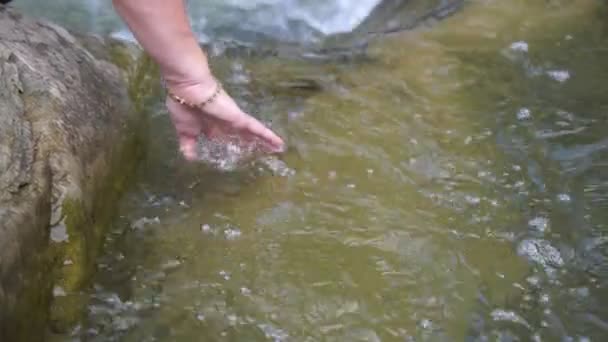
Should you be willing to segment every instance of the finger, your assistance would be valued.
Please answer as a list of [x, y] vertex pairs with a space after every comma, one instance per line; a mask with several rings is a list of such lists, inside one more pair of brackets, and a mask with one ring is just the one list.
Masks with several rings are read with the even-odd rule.
[[180, 151], [186, 160], [193, 161], [197, 159], [196, 145], [197, 143], [196, 138], [191, 136], [185, 135], [179, 135], [178, 138]]
[[284, 149], [284, 141], [276, 134], [265, 126], [260, 122], [250, 117], [241, 127], [241, 130], [248, 134], [252, 135], [260, 139], [266, 143], [272, 148], [273, 152], [282, 152]]

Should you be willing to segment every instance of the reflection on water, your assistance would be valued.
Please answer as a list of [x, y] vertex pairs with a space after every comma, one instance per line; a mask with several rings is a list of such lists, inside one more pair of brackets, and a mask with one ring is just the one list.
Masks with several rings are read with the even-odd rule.
[[[290, 150], [280, 159], [269, 159], [233, 172], [220, 172], [181, 161], [176, 154], [166, 116], [154, 117], [155, 140], [137, 186], [125, 200], [99, 263], [87, 316], [77, 330], [65, 337], [94, 341], [393, 341], [444, 340], [599, 341], [608, 334], [607, 284], [608, 264], [606, 226], [608, 222], [607, 136], [608, 42], [604, 8], [590, 0], [553, 2], [523, 1], [473, 1], [463, 12], [432, 27], [379, 39], [370, 48], [370, 60], [358, 64], [316, 65], [267, 59], [215, 60], [222, 79], [248, 81], [227, 83], [249, 109], [269, 120], [289, 140]], [[321, 84], [322, 91], [304, 96], [269, 86], [273, 77], [300, 79], [308, 77]], [[239, 77], [246, 70], [250, 78]]]

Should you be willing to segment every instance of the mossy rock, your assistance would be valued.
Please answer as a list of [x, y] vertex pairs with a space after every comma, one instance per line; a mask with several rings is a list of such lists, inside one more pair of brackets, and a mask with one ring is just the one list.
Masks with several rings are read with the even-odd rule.
[[[0, 341], [32, 341], [43, 340], [50, 320], [54, 331], [64, 331], [78, 321], [86, 303], [83, 290], [88, 286], [107, 226], [115, 212], [116, 203], [129, 185], [139, 161], [143, 158], [147, 137], [146, 105], [158, 97], [159, 83], [150, 60], [132, 45], [108, 39], [77, 36], [50, 22], [33, 20], [12, 9], [0, 7], [0, 149], [0, 287]], [[58, 241], [55, 232], [63, 230], [68, 239]], [[53, 301], [53, 288], [61, 290], [57, 297]]]

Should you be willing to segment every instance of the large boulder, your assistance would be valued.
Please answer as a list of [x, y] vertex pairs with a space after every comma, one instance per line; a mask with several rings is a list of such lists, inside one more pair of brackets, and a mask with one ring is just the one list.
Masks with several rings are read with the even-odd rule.
[[84, 40], [51, 23], [26, 17], [14, 10], [0, 4], [0, 341], [33, 341], [42, 339], [49, 317], [55, 328], [66, 327], [75, 320], [82, 305], [79, 292], [86, 284], [101, 244], [104, 228], [112, 215], [114, 204], [125, 187], [141, 154], [143, 118], [142, 111], [135, 109], [129, 98], [126, 77], [131, 74], [111, 63], [114, 58], [130, 63], [129, 49], [99, 38], [89, 37]]

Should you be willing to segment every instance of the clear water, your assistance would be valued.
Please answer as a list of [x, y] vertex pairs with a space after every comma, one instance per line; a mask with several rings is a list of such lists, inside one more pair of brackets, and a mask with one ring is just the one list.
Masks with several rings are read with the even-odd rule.
[[[203, 164], [187, 164], [176, 155], [173, 134], [162, 107], [152, 121], [154, 139], [138, 182], [123, 202], [121, 212], [110, 231], [89, 298], [88, 311], [80, 326], [59, 340], [120, 341], [603, 341], [608, 334], [608, 133], [608, 29], [606, 4], [590, 0], [558, 1], [470, 1], [462, 12], [444, 21], [373, 41], [366, 61], [343, 63], [320, 63], [248, 58], [216, 58], [214, 68], [242, 105], [269, 122], [289, 141], [290, 150], [279, 160], [270, 158], [231, 172], [216, 171]], [[304, 83], [320, 85], [321, 91], [305, 91], [291, 86]]]

